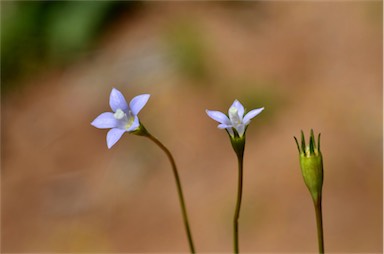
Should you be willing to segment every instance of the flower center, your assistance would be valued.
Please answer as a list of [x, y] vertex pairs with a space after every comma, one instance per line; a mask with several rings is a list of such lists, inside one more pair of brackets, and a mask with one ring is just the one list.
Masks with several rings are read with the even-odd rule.
[[115, 113], [114, 114], [114, 118], [118, 120], [119, 120], [119, 124], [120, 128], [127, 130], [131, 127], [135, 120], [135, 116], [133, 114], [129, 109], [128, 114], [126, 113], [121, 109], [117, 109]]
[[133, 123], [135, 118], [132, 116], [128, 118], [126, 123], [125, 124], [125, 129], [128, 130], [131, 126]]
[[235, 107], [231, 107], [229, 110], [229, 117], [232, 123], [232, 124], [236, 126], [241, 124], [241, 120], [238, 113], [238, 109]]
[[115, 113], [114, 114], [115, 119], [119, 120], [123, 119], [125, 115], [126, 115], [124, 111], [120, 109], [117, 109]]

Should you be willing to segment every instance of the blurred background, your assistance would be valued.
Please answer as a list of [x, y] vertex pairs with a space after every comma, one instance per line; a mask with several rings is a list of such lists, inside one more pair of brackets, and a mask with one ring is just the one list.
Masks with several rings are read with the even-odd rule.
[[265, 110], [253, 120], [247, 131], [247, 144], [245, 154], [244, 191], [240, 222], [240, 251], [255, 253], [315, 253], [317, 249], [315, 215], [311, 199], [301, 176], [297, 149], [292, 136], [299, 136], [302, 129], [307, 135], [312, 127], [317, 135], [321, 131], [325, 176], [323, 191], [323, 211], [326, 251], [336, 253], [380, 253], [383, 249], [383, 158], [382, 1], [299, 2], [143, 2], [11, 1], [1, 3], [1, 105], [2, 113], [1, 158], [1, 234], [1, 252], [189, 252], [170, 164], [163, 152], [147, 139], [127, 134], [111, 149], [107, 149], [105, 138], [107, 131], [94, 128], [89, 123], [102, 112], [109, 111], [109, 94], [113, 87], [120, 89], [128, 100], [141, 93], [151, 93], [151, 98], [139, 117], [149, 131], [165, 143], [175, 156], [183, 186], [197, 252], [232, 252], [232, 219], [235, 207], [237, 176], [237, 161], [226, 133], [216, 128], [217, 123], [206, 116], [205, 109], [227, 111], [234, 99], [240, 100], [248, 110], [264, 106]]

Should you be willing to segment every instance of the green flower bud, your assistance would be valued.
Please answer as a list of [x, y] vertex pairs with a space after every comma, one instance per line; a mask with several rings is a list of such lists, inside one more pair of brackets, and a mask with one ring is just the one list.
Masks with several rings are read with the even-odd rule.
[[294, 136], [299, 152], [300, 165], [302, 173], [305, 183], [311, 194], [315, 202], [320, 198], [322, 193], [323, 177], [323, 164], [322, 155], [320, 149], [320, 134], [319, 132], [317, 146], [316, 145], [314, 134], [312, 128], [311, 130], [309, 141], [309, 145], [307, 147], [306, 145], [303, 131], [301, 131], [301, 147]]

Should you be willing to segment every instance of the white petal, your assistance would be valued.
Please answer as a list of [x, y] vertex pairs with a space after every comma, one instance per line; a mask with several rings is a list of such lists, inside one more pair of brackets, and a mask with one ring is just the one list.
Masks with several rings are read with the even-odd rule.
[[224, 113], [217, 111], [206, 110], [206, 112], [210, 118], [211, 117], [214, 120], [222, 124], [226, 124], [229, 125], [231, 124], [229, 119]]
[[108, 131], [106, 139], [107, 139], [107, 145], [109, 149], [119, 140], [124, 133], [125, 131], [124, 129], [114, 128]]
[[243, 124], [241, 124], [237, 126], [236, 129], [239, 135], [239, 137], [242, 137], [244, 135], [245, 129], [245, 125]]
[[249, 124], [250, 120], [259, 114], [264, 110], [264, 107], [261, 108], [252, 110], [245, 115], [243, 121], [244, 124], [247, 125]]
[[244, 115], [244, 108], [242, 104], [236, 99], [233, 103], [230, 108], [233, 107], [235, 107], [237, 109], [240, 119], [242, 119]]
[[234, 137], [234, 132], [232, 128], [226, 128], [226, 129], [231, 136]]
[[118, 109], [120, 109], [124, 111], [125, 112], [127, 112], [128, 108], [128, 105], [124, 97], [120, 91], [114, 88], [113, 88], [110, 95], [110, 101], [109, 99], [110, 106], [114, 113]]
[[92, 121], [91, 124], [92, 125], [97, 128], [103, 129], [108, 128], [112, 128], [117, 127], [119, 123], [114, 116], [114, 114], [110, 112], [105, 112], [101, 114], [98, 117]]
[[220, 129], [225, 129], [234, 127], [231, 125], [223, 124], [219, 124], [217, 127]]
[[143, 94], [135, 97], [131, 100], [129, 105], [131, 110], [134, 115], [137, 115], [146, 104], [150, 96], [149, 94]]

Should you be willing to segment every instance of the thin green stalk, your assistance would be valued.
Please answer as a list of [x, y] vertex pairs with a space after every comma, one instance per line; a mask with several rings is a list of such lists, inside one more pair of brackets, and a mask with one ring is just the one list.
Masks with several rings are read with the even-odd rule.
[[183, 218], [184, 223], [187, 234], [190, 250], [191, 253], [195, 253], [195, 250], [192, 238], [192, 236], [188, 220], [187, 212], [185, 203], [182, 190], [181, 184], [176, 165], [173, 157], [169, 150], [156, 138], [149, 133], [147, 132], [145, 136], [147, 137], [160, 147], [166, 154], [171, 163], [173, 172], [176, 182], [178, 195], [181, 206], [181, 207]]
[[243, 153], [239, 153], [238, 155], [237, 153], [238, 161], [238, 184], [237, 199], [234, 217], [233, 223], [234, 229], [234, 253], [239, 253], [239, 249], [238, 232], [238, 222], [240, 213], [240, 209], [242, 197], [243, 176]]
[[322, 212], [322, 199], [320, 194], [318, 198], [313, 200], [316, 214], [317, 230], [318, 239], [319, 253], [323, 254], [324, 252], [324, 246], [323, 231]]

